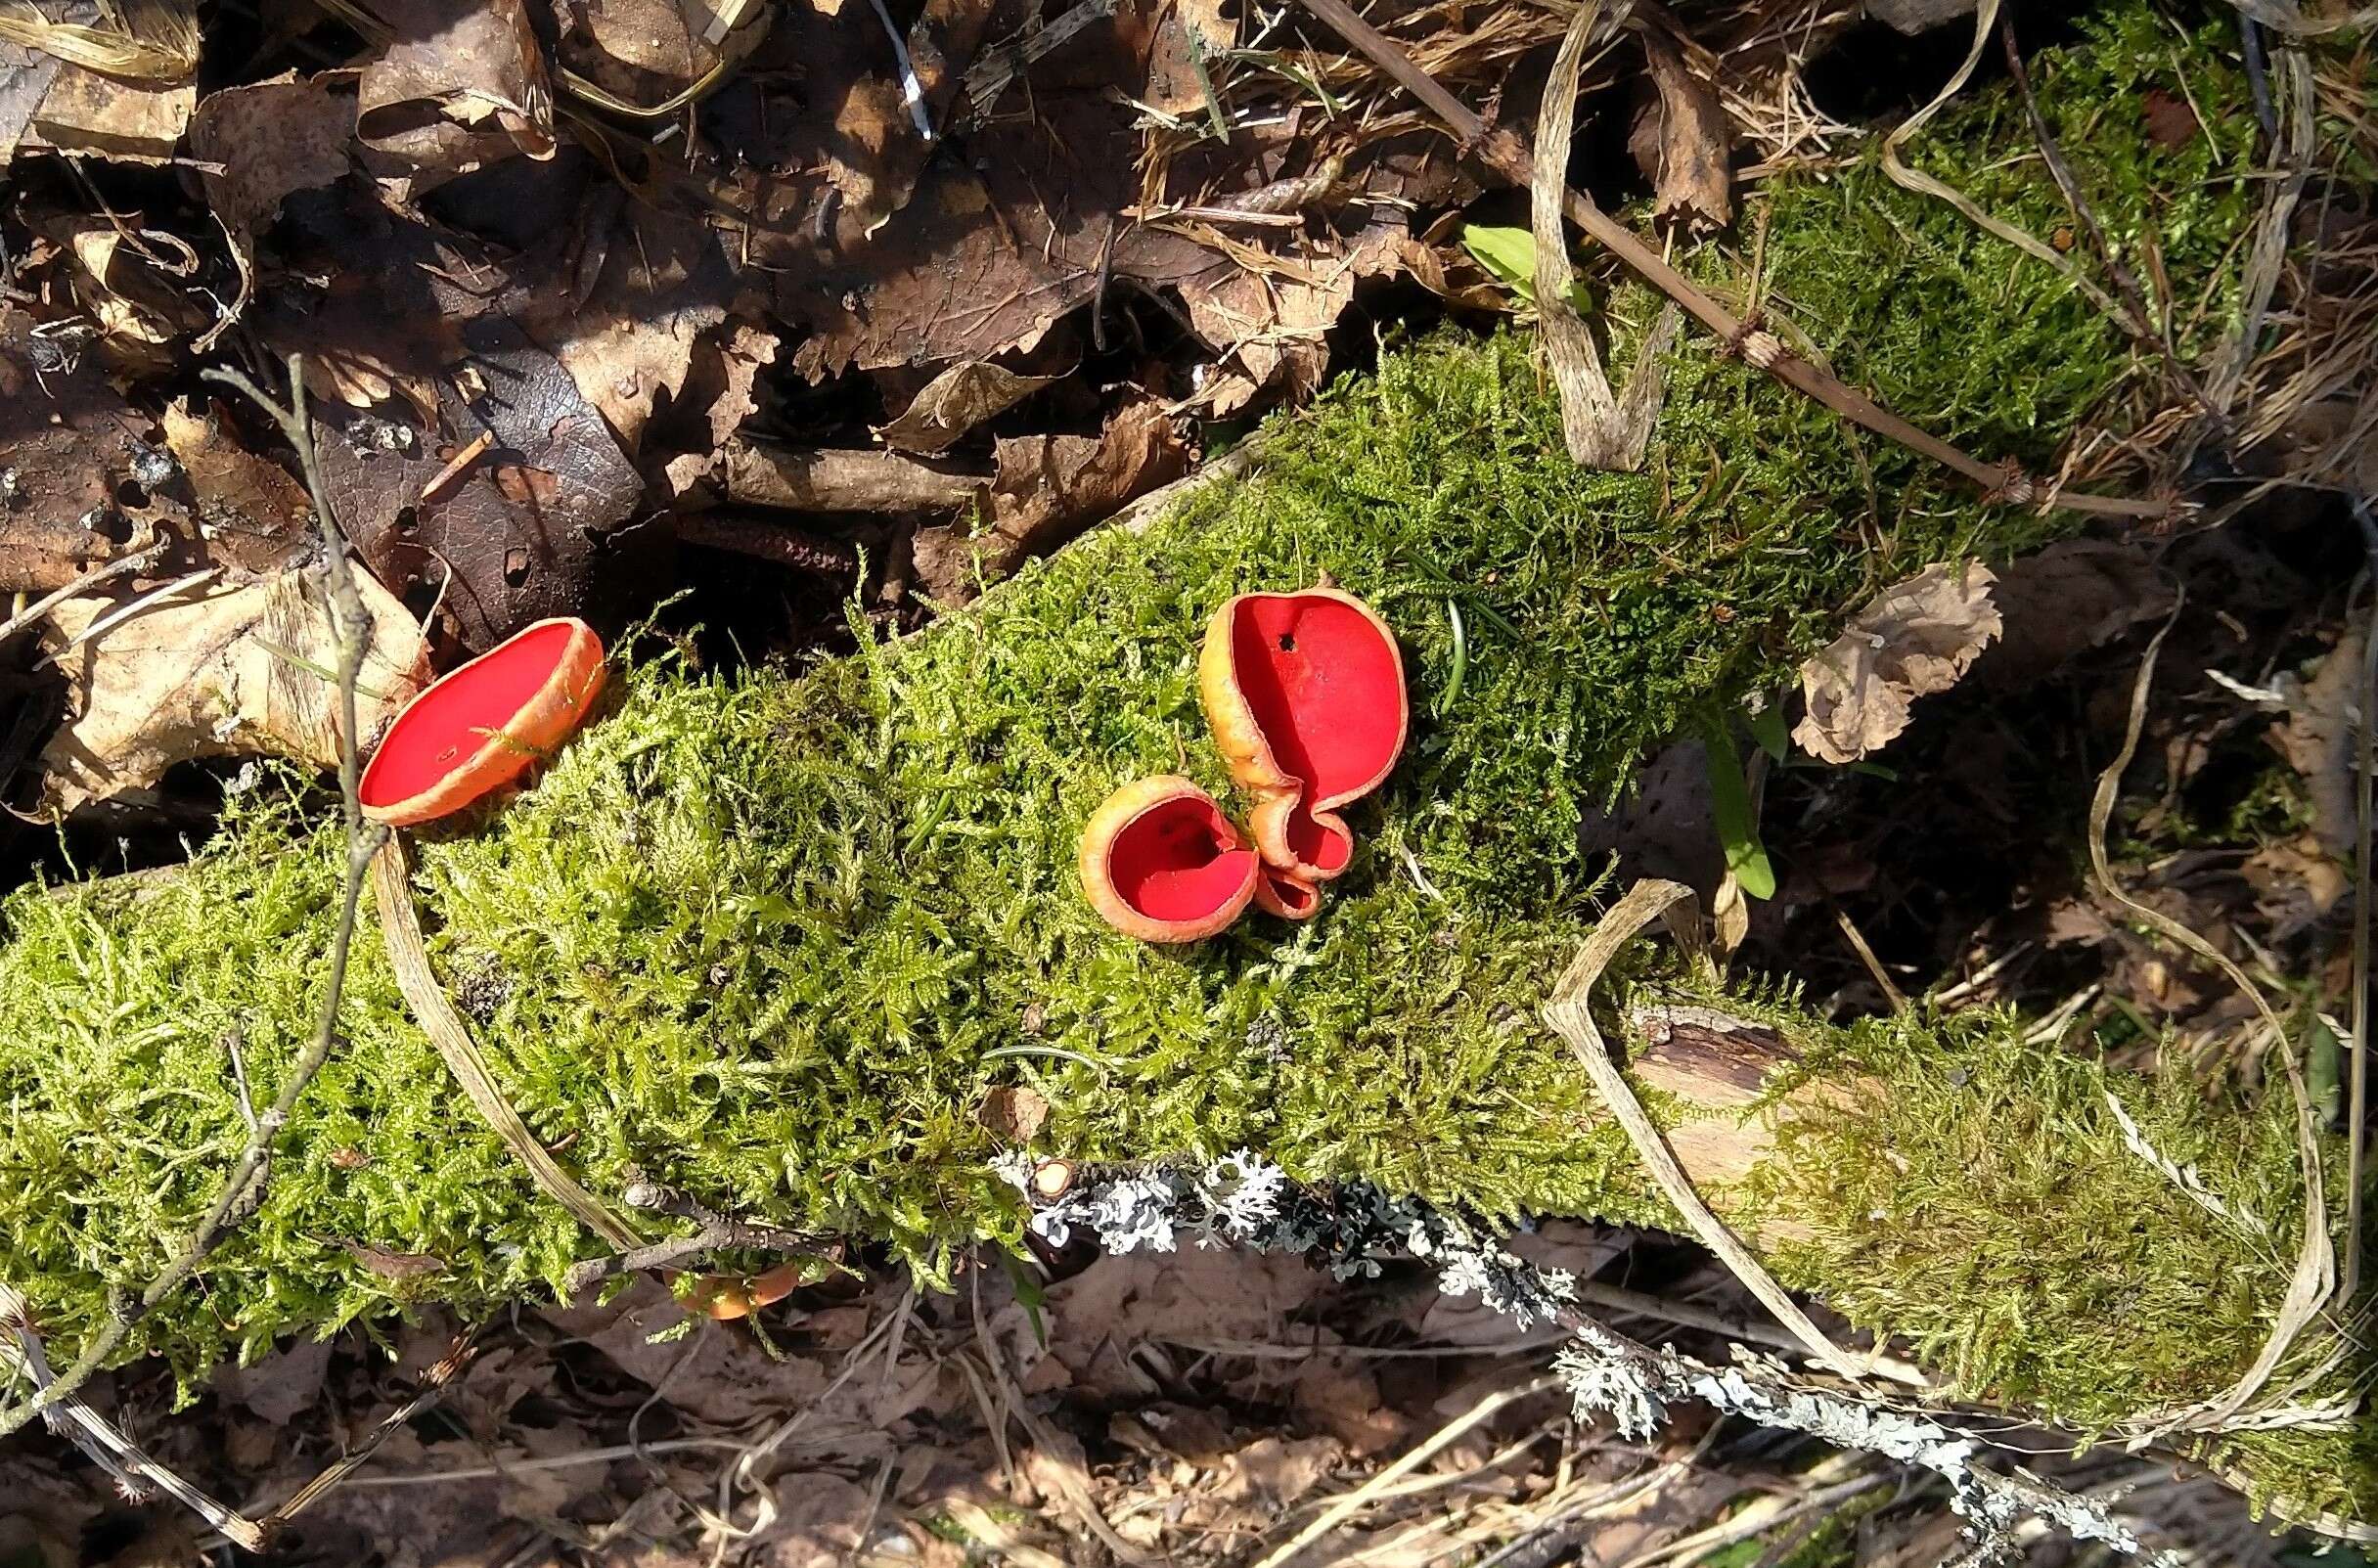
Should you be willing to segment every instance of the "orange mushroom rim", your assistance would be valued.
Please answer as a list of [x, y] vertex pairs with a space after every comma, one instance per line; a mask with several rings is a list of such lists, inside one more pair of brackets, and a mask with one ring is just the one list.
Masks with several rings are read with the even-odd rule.
[[602, 640], [584, 621], [562, 616], [534, 623], [431, 684], [400, 711], [363, 771], [358, 792], [366, 816], [393, 826], [406, 826], [449, 814], [516, 780], [530, 765], [547, 757], [581, 725], [604, 688], [606, 668]]

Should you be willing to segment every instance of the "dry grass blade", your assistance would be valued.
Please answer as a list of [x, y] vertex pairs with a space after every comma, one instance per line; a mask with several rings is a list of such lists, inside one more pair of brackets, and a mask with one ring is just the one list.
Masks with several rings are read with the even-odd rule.
[[2253, 1364], [2223, 1395], [2174, 1413], [2163, 1425], [2165, 1431], [2218, 1430], [2240, 1412], [2266, 1383], [2305, 1328], [2319, 1315], [2338, 1285], [2335, 1250], [2329, 1232], [2322, 1172], [2310, 1097], [2300, 1058], [2263, 990], [2233, 962], [2196, 932], [2131, 896], [2113, 876], [2105, 848], [2108, 827], [2123, 776], [2136, 752], [2160, 650], [2179, 613], [2177, 606], [2149, 644], [2134, 684], [2123, 746], [2097, 780], [2090, 810], [2088, 847], [2093, 874], [2104, 892], [2137, 918], [2221, 970], [2254, 1006], [2272, 1037], [2272, 1051], [2282, 1062], [2295, 1103], [2297, 1137], [2305, 1185], [2305, 1232], [2295, 1270], [2269, 1334]]
[[1574, 131], [1575, 104], [1586, 51], [1623, 20], [1629, 7], [1623, 3], [1605, 20], [1598, 0], [1580, 5], [1560, 44], [1544, 95], [1530, 185], [1536, 296], [1545, 339], [1560, 400], [1564, 437], [1572, 459], [1592, 469], [1632, 471], [1640, 467], [1664, 387], [1663, 358], [1681, 327], [1682, 311], [1670, 302], [1638, 353], [1632, 381], [1623, 394], [1615, 396], [1590, 329], [1574, 304], [1574, 279], [1563, 224], [1567, 167]]
[[1438, 1453], [1509, 1405], [1561, 1385], [1557, 1377], [1547, 1375], [1488, 1395], [1333, 1504], [1285, 1543], [1264, 1556], [1254, 1568], [1280, 1568]]
[[1977, 9], [1974, 42], [1956, 71], [1930, 101], [1892, 131], [1882, 144], [1881, 164], [1890, 179], [1904, 188], [1946, 202], [1978, 227], [2054, 269], [2096, 306], [2128, 331], [2132, 330], [2131, 318], [2115, 299], [2084, 275], [2072, 261], [2044, 241], [1991, 214], [1963, 193], [1906, 162], [1903, 154], [1907, 144], [1964, 88], [1981, 60], [1997, 20], [2000, 0], [1982, 0]]
[[98, 26], [52, 22], [26, 0], [0, 0], [0, 38], [50, 54], [74, 66], [115, 76], [161, 82], [186, 81], [198, 68], [200, 37], [195, 5], [186, 0], [139, 0], [119, 14], [113, 6], [106, 8], [110, 25]]
[[1636, 883], [1602, 918], [1557, 984], [1543, 1012], [1548, 1025], [1570, 1045], [1600, 1096], [1628, 1135], [1652, 1177], [1696, 1234], [1818, 1362], [1845, 1379], [1863, 1379], [1871, 1369], [1865, 1362], [1835, 1345], [1702, 1199], [1615, 1063], [1589, 1008], [1591, 989], [1620, 946], [1680, 904], [1697, 912], [1692, 891], [1680, 882], [1646, 879]]
[[400, 838], [391, 835], [373, 861], [373, 884], [384, 943], [405, 1001], [475, 1108], [528, 1169], [540, 1189], [612, 1245], [624, 1250], [638, 1247], [641, 1238], [560, 1167], [501, 1093], [473, 1040], [436, 978], [429, 962], [412, 897], [410, 866]]
[[2274, 85], [2284, 97], [2284, 149], [2274, 149], [2286, 175], [2270, 185], [2240, 284], [2244, 303], [2240, 328], [2225, 345], [2226, 352], [2209, 379], [2208, 391], [2218, 412], [2226, 412], [2238, 395], [2261, 345], [2264, 325], [2282, 275], [2296, 211], [2311, 177], [2315, 134], [2312, 72], [2300, 48], [2289, 44], [2274, 52], [2271, 62]]

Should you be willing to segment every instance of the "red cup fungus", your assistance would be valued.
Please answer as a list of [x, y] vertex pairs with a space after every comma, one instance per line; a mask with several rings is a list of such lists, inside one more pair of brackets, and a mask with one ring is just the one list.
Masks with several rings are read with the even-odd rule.
[[363, 815], [389, 826], [411, 826], [450, 814], [517, 778], [529, 765], [546, 757], [579, 726], [602, 690], [605, 678], [604, 648], [593, 629], [574, 617], [541, 620], [436, 681], [401, 710], [359, 781]]
[[736, 1321], [786, 1297], [805, 1283], [806, 1266], [797, 1259], [756, 1276], [714, 1274], [697, 1277], [682, 1299], [685, 1306], [718, 1321]]
[[1137, 780], [1120, 787], [1095, 812], [1085, 829], [1079, 851], [1079, 873], [1087, 897], [1102, 918], [1124, 933], [1153, 943], [1184, 943], [1208, 937], [1228, 927], [1259, 894], [1261, 861], [1211, 796], [1187, 777], [1165, 775]]
[[1407, 738], [1408, 698], [1400, 651], [1386, 623], [1363, 602], [1334, 588], [1318, 587], [1298, 593], [1239, 595], [1223, 604], [1210, 620], [1199, 661], [1199, 690], [1204, 711], [1234, 781], [1254, 801], [1248, 829], [1265, 862], [1308, 887], [1341, 874], [1352, 858], [1353, 834], [1336, 809], [1375, 789], [1390, 773]]

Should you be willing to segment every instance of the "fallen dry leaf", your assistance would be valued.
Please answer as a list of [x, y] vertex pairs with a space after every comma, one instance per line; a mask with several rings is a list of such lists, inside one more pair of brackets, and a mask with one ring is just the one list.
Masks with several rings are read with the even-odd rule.
[[1149, 9], [1154, 11], [1154, 29], [1142, 51], [1147, 63], [1146, 104], [1175, 116], [1202, 122], [1209, 114], [1207, 95], [1200, 79], [1199, 61], [1237, 46], [1238, 20], [1222, 0], [1161, 0], [1155, 7], [1118, 7], [1117, 26], [1127, 32], [1145, 22]]
[[992, 527], [980, 533], [971, 532], [968, 521], [918, 530], [912, 545], [917, 581], [928, 596], [945, 603], [966, 603], [982, 584], [1006, 576], [1025, 557], [1049, 553], [1134, 499], [1188, 472], [1191, 455], [1161, 403], [1146, 399], [1119, 409], [1099, 436], [1043, 435], [1000, 440], [997, 444], [998, 473], [990, 488]]
[[1711, 83], [1690, 68], [1680, 47], [1655, 24], [1641, 31], [1654, 96], [1639, 108], [1628, 142], [1637, 166], [1654, 181], [1653, 215], [1665, 224], [1682, 225], [1689, 234], [1702, 235], [1725, 229], [1732, 222], [1730, 159], [1732, 127]]
[[[2285, 721], [2272, 733], [2272, 742], [2302, 781], [2311, 809], [2312, 833], [2319, 849], [2339, 865], [2353, 860], [2356, 844], [2357, 813], [2355, 801], [2353, 742], [2364, 650], [2363, 633], [2350, 625], [2289, 706]], [[2323, 878], [2322, 912], [2342, 893], [2342, 884], [2330, 887], [2330, 878]]]
[[2107, 642], [2135, 625], [2162, 617], [2173, 606], [2174, 583], [2142, 545], [2091, 540], [2066, 540], [2015, 560], [2000, 571], [1989, 595], [2003, 622], [2000, 640], [1973, 675], [1994, 691], [2017, 692], [2045, 679], [2078, 654]]
[[1051, 1108], [1047, 1099], [1035, 1091], [1020, 1087], [1002, 1087], [989, 1090], [976, 1119], [1004, 1142], [1012, 1146], [1029, 1145], [1046, 1124]]
[[815, 1404], [831, 1378], [814, 1362], [798, 1357], [773, 1361], [747, 1331], [699, 1321], [687, 1341], [655, 1344], [651, 1336], [682, 1322], [687, 1315], [665, 1285], [648, 1275], [615, 1302], [544, 1309], [542, 1316], [553, 1324], [597, 1349], [627, 1373], [655, 1388], [664, 1387], [667, 1401], [694, 1419], [736, 1427], [763, 1415]]
[[359, 139], [424, 175], [397, 183], [407, 199], [448, 178], [517, 155], [544, 160], [555, 154], [552, 96], [542, 53], [522, 0], [380, 0], [377, 6], [396, 35], [383, 54], [362, 68], [356, 128]]
[[811, 1471], [785, 1475], [774, 1483], [774, 1518], [741, 1560], [755, 1568], [840, 1568], [861, 1546], [861, 1534], [878, 1511], [867, 1490], [832, 1472]]
[[249, 576], [262, 576], [280, 568], [309, 539], [310, 502], [301, 483], [280, 466], [239, 444], [216, 413], [195, 414], [178, 402], [168, 404], [160, 420], [166, 446], [180, 466], [197, 502], [197, 519], [209, 559]]
[[0, 167], [7, 166], [63, 63], [55, 56], [11, 41], [0, 40]]
[[169, 455], [144, 438], [150, 425], [110, 384], [81, 339], [43, 332], [24, 312], [0, 302], [0, 593], [47, 593], [65, 586], [86, 571], [134, 549], [140, 532], [128, 520], [173, 473]]
[[1839, 638], [1803, 663], [1801, 679], [1807, 711], [1792, 737], [1809, 753], [1836, 765], [1857, 760], [1884, 746], [1908, 726], [1912, 698], [1951, 688], [2002, 629], [2001, 614], [1990, 597], [1996, 575], [1976, 561], [1960, 565], [1938, 563], [1888, 589], [1859, 613]]
[[208, 202], [225, 227], [240, 275], [240, 291], [224, 313], [225, 325], [239, 318], [253, 292], [255, 237], [272, 222], [285, 198], [297, 191], [331, 185], [352, 168], [358, 72], [332, 69], [301, 80], [292, 73], [211, 93], [199, 105], [189, 127], [192, 157], [220, 168], [202, 172]]
[[[319, 572], [292, 569], [259, 584], [198, 584], [186, 595], [157, 603], [80, 642], [73, 642], [117, 607], [113, 599], [69, 599], [52, 612], [45, 637], [69, 684], [69, 714], [41, 753], [44, 805], [58, 812], [152, 786], [173, 764], [210, 756], [283, 755], [327, 768], [337, 761], [337, 688], [323, 673], [336, 667], [337, 650]], [[426, 682], [428, 653], [420, 629], [402, 605], [367, 576], [358, 573], [358, 587], [374, 627], [359, 682], [359, 720], [366, 739]]]
[[875, 429], [875, 434], [894, 449], [929, 455], [941, 452], [974, 428], [1059, 378], [1019, 375], [988, 361], [970, 360], [949, 367], [919, 392], [899, 418]]
[[19, 146], [139, 163], [163, 164], [172, 160], [198, 102], [196, 83], [166, 83], [111, 76], [61, 62], [21, 138]]
[[275, 1426], [283, 1426], [311, 1408], [321, 1394], [333, 1348], [328, 1340], [302, 1339], [265, 1356], [249, 1366], [227, 1366], [217, 1371], [212, 1384], [217, 1397], [242, 1407]]

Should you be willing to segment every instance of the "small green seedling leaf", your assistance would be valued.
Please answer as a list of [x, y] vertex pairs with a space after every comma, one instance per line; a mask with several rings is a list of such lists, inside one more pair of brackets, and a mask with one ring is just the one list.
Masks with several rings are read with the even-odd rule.
[[[1535, 289], [1535, 257], [1533, 233], [1525, 227], [1466, 224], [1461, 232], [1462, 245], [1479, 264], [1531, 307], [1537, 303]], [[1581, 281], [1571, 289], [1571, 303], [1583, 314], [1591, 303]]]
[[1730, 733], [1719, 722], [1703, 726], [1714, 819], [1728, 871], [1733, 874], [1747, 897], [1772, 900], [1777, 887], [1773, 870], [1761, 841], [1744, 772]]
[[1755, 742], [1778, 765], [1788, 761], [1789, 739], [1781, 699], [1772, 699], [1756, 712], [1749, 715], [1748, 728]]

